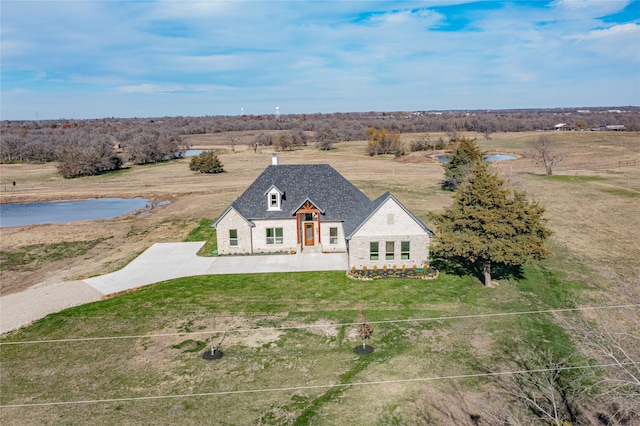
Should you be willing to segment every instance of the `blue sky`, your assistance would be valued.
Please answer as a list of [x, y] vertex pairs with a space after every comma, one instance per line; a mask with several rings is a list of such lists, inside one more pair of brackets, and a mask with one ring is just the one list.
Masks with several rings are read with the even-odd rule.
[[516, 1], [203, 1], [1, 1], [1, 119], [24, 119], [225, 115], [254, 114], [290, 113], [617, 106], [640, 105], [640, 1], [596, 0]]

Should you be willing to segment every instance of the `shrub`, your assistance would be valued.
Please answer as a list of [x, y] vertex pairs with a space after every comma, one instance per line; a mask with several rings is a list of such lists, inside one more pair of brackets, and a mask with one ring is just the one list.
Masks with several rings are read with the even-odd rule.
[[189, 166], [190, 170], [195, 171], [202, 173], [220, 173], [224, 172], [223, 166], [217, 156], [213, 151], [204, 151], [200, 154], [192, 158]]

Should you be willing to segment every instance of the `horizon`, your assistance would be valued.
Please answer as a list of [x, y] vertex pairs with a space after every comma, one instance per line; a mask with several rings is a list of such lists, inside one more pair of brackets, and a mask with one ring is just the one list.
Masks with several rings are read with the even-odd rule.
[[69, 119], [238, 116], [389, 112], [621, 108], [640, 105], [640, 2], [636, 0], [470, 1], [263, 1], [112, 1], [4, 1], [1, 8], [1, 120], [22, 121]]
[[4, 122], [38, 122], [61, 121], [81, 121], [104, 120], [141, 120], [171, 118], [231, 118], [254, 117], [291, 117], [309, 115], [315, 115], [352, 114], [356, 115], [363, 114], [440, 114], [485, 113], [489, 114], [494, 113], [509, 113], [533, 111], [544, 111], [578, 115], [583, 114], [596, 113], [627, 113], [640, 112], [640, 105], [611, 105], [609, 106], [594, 106], [560, 107], [522, 108], [498, 109], [453, 109], [439, 110], [435, 109], [425, 110], [361, 111], [343, 111], [277, 114], [275, 112], [260, 114], [247, 114], [225, 115], [221, 114], [213, 115], [173, 115], [151, 116], [124, 116], [90, 117], [83, 118], [65, 117], [9, 120], [4, 118], [0, 120]]

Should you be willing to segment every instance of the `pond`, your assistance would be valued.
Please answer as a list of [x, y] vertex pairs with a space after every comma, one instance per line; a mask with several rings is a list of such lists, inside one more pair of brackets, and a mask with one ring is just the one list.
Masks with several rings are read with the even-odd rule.
[[[184, 152], [184, 157], [191, 157], [200, 155], [202, 152], [209, 151], [215, 151], [213, 150], [191, 149], [189, 149]], [[179, 151], [175, 154], [179, 157], [180, 155]]]
[[[517, 158], [516, 157], [512, 155], [504, 154], [485, 154], [484, 157], [485, 161], [489, 162], [493, 162], [513, 160]], [[438, 160], [444, 163], [448, 163], [450, 158], [446, 155], [439, 155], [441, 156], [437, 156]]]
[[61, 223], [65, 223], [82, 220], [91, 220], [112, 218], [143, 209], [147, 210], [152, 206], [147, 198], [138, 197], [132, 199], [116, 198], [102, 198], [73, 201], [57, 201], [49, 202], [0, 204], [0, 227], [24, 226], [29, 225]]

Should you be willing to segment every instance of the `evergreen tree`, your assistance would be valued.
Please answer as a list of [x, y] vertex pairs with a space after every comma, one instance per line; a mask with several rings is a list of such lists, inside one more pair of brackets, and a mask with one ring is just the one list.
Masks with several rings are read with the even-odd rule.
[[439, 256], [457, 260], [467, 260], [482, 267], [485, 287], [492, 287], [491, 269], [493, 264], [514, 265], [522, 265], [527, 261], [540, 259], [550, 253], [544, 248], [545, 239], [552, 233], [546, 226], [546, 220], [543, 216], [544, 208], [534, 201], [530, 202], [524, 192], [503, 188], [504, 181], [494, 173], [490, 172], [484, 162], [478, 162], [468, 183], [463, 185], [457, 190], [453, 205], [437, 217], [438, 225], [434, 250]]
[[201, 173], [220, 173], [224, 172], [223, 166], [217, 156], [213, 151], [204, 151], [197, 156], [192, 157], [189, 167], [191, 171], [197, 171]]
[[450, 157], [449, 162], [444, 164], [445, 179], [442, 185], [444, 189], [454, 191], [463, 183], [467, 182], [477, 164], [484, 162], [484, 154], [476, 144], [476, 139], [461, 138], [454, 154]]

